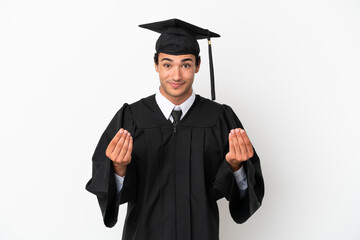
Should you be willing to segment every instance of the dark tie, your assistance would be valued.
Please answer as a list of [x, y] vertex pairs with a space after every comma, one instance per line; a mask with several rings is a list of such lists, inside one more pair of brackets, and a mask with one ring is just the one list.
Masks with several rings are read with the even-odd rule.
[[174, 120], [173, 122], [174, 128], [174, 133], [176, 133], [176, 127], [179, 121], [182, 114], [181, 108], [180, 110], [176, 111], [178, 110], [173, 110], [171, 114]]

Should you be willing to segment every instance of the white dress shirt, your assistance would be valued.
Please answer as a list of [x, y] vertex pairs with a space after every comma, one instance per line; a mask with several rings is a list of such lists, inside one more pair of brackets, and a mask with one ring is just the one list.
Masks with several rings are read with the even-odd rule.
[[[195, 100], [195, 94], [193, 90], [191, 95], [185, 102], [180, 105], [175, 105], [162, 95], [159, 90], [158, 90], [155, 96], [155, 100], [166, 119], [169, 119], [172, 123], [174, 118], [170, 115], [173, 109], [182, 111], [182, 114], [180, 120], [183, 118], [191, 107]], [[235, 179], [237, 183], [240, 192], [240, 196], [243, 197], [246, 193], [247, 187], [247, 179], [245, 171], [243, 165], [240, 169], [234, 172]], [[120, 176], [115, 173], [115, 178], [118, 194], [121, 190], [123, 185], [123, 183], [125, 176], [123, 177]]]

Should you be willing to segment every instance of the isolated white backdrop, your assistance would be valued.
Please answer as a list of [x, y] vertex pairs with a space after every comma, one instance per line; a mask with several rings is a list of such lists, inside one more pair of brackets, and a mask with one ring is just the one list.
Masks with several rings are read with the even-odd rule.
[[[220, 200], [221, 223], [220, 227], [221, 239], [307, 240], [312, 239], [360, 239], [360, 193], [359, 88], [360, 72], [360, 1], [339, 0], [255, 1], [109, 1], [69, 0], [57, 1], [35, 0], [1, 0], [0, 5], [0, 57], [1, 103], [0, 239], [120, 239], [126, 209], [122, 206], [118, 224], [110, 230], [104, 226], [95, 196], [85, 191], [85, 185], [91, 175], [91, 156], [101, 134], [116, 111], [126, 102], [130, 103], [154, 93], [159, 84], [152, 60], [157, 34], [138, 28], [139, 24], [176, 17], [219, 33], [223, 37], [212, 40], [218, 102], [231, 105], [245, 126], [261, 159], [266, 188], [263, 205], [247, 223], [238, 226], [230, 219], [226, 201]], [[206, 41], [201, 41], [203, 65], [194, 85], [195, 92], [207, 97], [210, 93]]]

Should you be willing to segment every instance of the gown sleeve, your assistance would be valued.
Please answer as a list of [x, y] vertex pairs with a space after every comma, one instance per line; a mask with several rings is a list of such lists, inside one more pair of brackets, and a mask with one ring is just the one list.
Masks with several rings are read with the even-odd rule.
[[229, 208], [231, 216], [236, 223], [244, 223], [261, 205], [264, 194], [264, 183], [261, 171], [260, 160], [254, 148], [254, 156], [242, 164], [244, 165], [246, 174], [248, 186], [246, 194], [241, 199], [240, 193], [235, 180], [234, 174], [229, 163], [225, 160], [225, 156], [229, 149], [228, 140], [228, 134], [231, 129], [238, 128], [243, 128], [241, 123], [233, 111], [229, 106], [224, 105], [224, 111], [220, 118], [216, 131], [216, 133], [222, 152], [223, 160], [219, 168], [213, 185], [213, 189], [216, 200], [225, 197], [229, 202]]
[[112, 162], [105, 154], [106, 149], [108, 145], [117, 132], [122, 128], [127, 130], [134, 136], [135, 129], [130, 110], [128, 109], [130, 105], [124, 104], [122, 108], [117, 112], [106, 128], [101, 137], [94, 152], [92, 159], [92, 177], [86, 185], [86, 190], [96, 195], [99, 203], [103, 218], [104, 224], [108, 227], [113, 227], [116, 223], [118, 214], [119, 204], [134, 200], [136, 197], [136, 168], [134, 163], [132, 162], [128, 165], [124, 182], [123, 187], [118, 195], [117, 192], [114, 170]]

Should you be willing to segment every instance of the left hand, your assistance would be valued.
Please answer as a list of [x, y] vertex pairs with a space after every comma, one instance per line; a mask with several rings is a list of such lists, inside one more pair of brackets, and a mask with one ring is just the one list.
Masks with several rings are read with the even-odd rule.
[[243, 162], [248, 160], [249, 158], [253, 157], [254, 153], [252, 145], [246, 133], [243, 129], [239, 128], [235, 129], [232, 129], [229, 134], [229, 151], [226, 155], [226, 160], [230, 165], [233, 171], [235, 171], [239, 170], [242, 165]]

